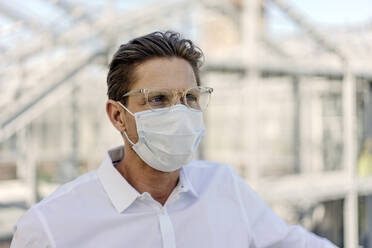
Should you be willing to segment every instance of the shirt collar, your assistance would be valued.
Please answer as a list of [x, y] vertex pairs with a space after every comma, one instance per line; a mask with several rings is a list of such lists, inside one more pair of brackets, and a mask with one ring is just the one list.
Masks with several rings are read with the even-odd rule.
[[189, 193], [193, 196], [197, 198], [199, 197], [198, 193], [197, 192], [194, 188], [188, 177], [184, 167], [181, 167], [180, 172], [180, 177], [179, 182], [180, 192], [185, 192]]
[[132, 204], [139, 195], [139, 194], [126, 180], [118, 171], [115, 167], [113, 163], [120, 161], [124, 156], [124, 150], [123, 146], [111, 149], [107, 152], [98, 170], [98, 176], [102, 184], [112, 203], [118, 212], [122, 212]]
[[[132, 187], [127, 181], [118, 171], [115, 167], [113, 163], [119, 162], [124, 156], [124, 147], [120, 146], [109, 150], [108, 151], [101, 164], [97, 171], [98, 177], [116, 210], [120, 213], [129, 207], [140, 195], [137, 190]], [[188, 177], [183, 166], [180, 171], [180, 178], [177, 187], [179, 187], [179, 192], [184, 192], [189, 193], [195, 197], [198, 197], [198, 194], [195, 190]]]

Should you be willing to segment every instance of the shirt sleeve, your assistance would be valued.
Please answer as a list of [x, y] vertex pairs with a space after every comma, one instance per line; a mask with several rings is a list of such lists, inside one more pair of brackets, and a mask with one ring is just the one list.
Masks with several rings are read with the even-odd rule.
[[297, 226], [288, 226], [285, 236], [277, 241], [277, 243], [273, 246], [279, 248], [290, 247], [313, 248], [311, 247], [328, 248], [337, 248], [336, 246], [326, 239], [318, 236], [310, 232], [309, 232], [300, 226], [295, 225]]
[[13, 237], [10, 248], [50, 248], [55, 247], [50, 240], [48, 236], [49, 231], [45, 229], [45, 224], [44, 219], [40, 219], [41, 215], [36, 209], [32, 208], [25, 212], [21, 217], [17, 223], [14, 228]]
[[291, 226], [286, 224], [280, 217], [276, 215], [264, 201], [259, 197], [257, 193], [252, 190], [243, 179], [234, 173], [235, 181], [237, 188], [239, 197], [241, 197], [240, 201], [243, 205], [243, 208], [247, 216], [250, 225], [249, 229], [252, 236], [250, 248], [338, 248], [336, 246], [326, 239], [318, 236], [306, 230], [302, 227], [297, 225]]

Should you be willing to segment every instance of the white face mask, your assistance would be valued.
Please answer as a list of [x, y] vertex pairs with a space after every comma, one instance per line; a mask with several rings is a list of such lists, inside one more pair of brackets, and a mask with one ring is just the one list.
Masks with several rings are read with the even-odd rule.
[[178, 104], [174, 106], [162, 109], [141, 111], [134, 114], [119, 102], [118, 103], [135, 118], [138, 136], [138, 142], [135, 144], [130, 140], [125, 131], [124, 134], [131, 144], [133, 149], [141, 159], [154, 169], [165, 172], [169, 172], [174, 171], [189, 163], [193, 158], [196, 151], [201, 140], [205, 134], [205, 128], [203, 120], [203, 115], [201, 111], [194, 111], [182, 104]]

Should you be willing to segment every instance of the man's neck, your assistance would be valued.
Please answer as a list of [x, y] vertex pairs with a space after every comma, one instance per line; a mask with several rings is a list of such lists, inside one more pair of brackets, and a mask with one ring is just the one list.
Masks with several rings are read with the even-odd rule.
[[123, 177], [127, 180], [129, 184], [133, 187], [140, 193], [146, 192], [150, 193], [153, 198], [161, 204], [164, 205], [171, 193], [178, 183], [180, 169], [173, 172], [163, 172], [156, 170], [149, 166], [141, 160], [133, 150], [126, 149], [124, 158], [116, 165], [117, 169]]

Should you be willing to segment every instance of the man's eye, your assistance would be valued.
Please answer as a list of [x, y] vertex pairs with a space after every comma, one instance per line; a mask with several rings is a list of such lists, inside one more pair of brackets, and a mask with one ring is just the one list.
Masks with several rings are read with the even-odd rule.
[[187, 94], [186, 97], [187, 101], [190, 102], [196, 102], [198, 99], [196, 95], [191, 94]]
[[158, 95], [154, 96], [148, 99], [149, 103], [154, 104], [162, 104], [167, 102], [168, 101], [168, 97], [164, 95]]

